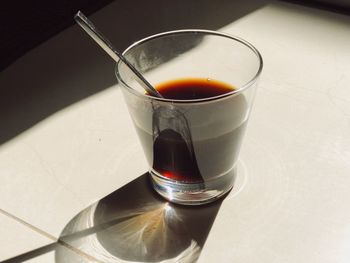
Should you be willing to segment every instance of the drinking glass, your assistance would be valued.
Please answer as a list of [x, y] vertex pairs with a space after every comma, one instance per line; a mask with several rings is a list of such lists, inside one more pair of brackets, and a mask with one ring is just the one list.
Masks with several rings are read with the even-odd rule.
[[149, 166], [149, 173], [154, 189], [162, 196], [172, 202], [187, 205], [196, 205], [211, 202], [225, 194], [233, 187], [237, 172], [237, 162], [242, 141], [253, 102], [258, 79], [262, 70], [262, 57], [256, 48], [243, 39], [215, 31], [201, 30], [178, 30], [150, 36], [135, 43], [126, 49], [123, 54], [136, 69], [140, 71], [153, 86], [171, 80], [200, 78], [208, 81], [215, 80], [223, 82], [235, 87], [231, 92], [212, 97], [186, 100], [155, 97], [148, 95], [133, 77], [129, 69], [120, 61], [116, 67], [116, 73], [130, 114], [137, 132]]

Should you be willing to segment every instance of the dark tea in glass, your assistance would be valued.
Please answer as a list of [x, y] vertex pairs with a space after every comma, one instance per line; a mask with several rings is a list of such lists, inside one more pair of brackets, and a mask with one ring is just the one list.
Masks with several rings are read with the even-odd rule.
[[156, 35], [137, 42], [125, 51], [124, 55], [154, 86], [162, 96], [162, 98], [150, 96], [139, 86], [125, 66], [120, 62], [117, 67], [117, 73], [128, 108], [133, 121], [149, 166], [150, 176], [155, 190], [161, 195], [172, 202], [189, 205], [196, 205], [211, 202], [228, 192], [234, 185], [234, 180], [237, 174], [237, 162], [241, 145], [256, 89], [257, 79], [262, 67], [262, 60], [257, 50], [246, 41], [213, 31], [197, 30], [181, 30]]

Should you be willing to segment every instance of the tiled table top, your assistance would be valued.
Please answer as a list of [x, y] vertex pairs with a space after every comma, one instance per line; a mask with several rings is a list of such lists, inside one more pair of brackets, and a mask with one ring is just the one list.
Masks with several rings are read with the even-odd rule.
[[18, 221], [9, 215], [0, 210], [0, 230], [2, 238], [0, 253], [2, 259], [13, 257], [15, 255], [19, 255], [27, 251], [33, 250], [43, 246], [45, 246], [53, 242], [52, 240], [45, 236], [37, 232], [21, 222]]
[[[0, 144], [0, 172], [1, 176], [0, 197], [0, 260], [19, 261], [21, 257], [29, 262], [144, 262], [156, 258], [165, 262], [192, 262], [198, 257], [200, 262], [350, 262], [350, 191], [350, 88], [350, 18], [335, 14], [288, 4], [269, 3], [218, 30], [247, 39], [260, 50], [264, 58], [264, 69], [239, 161], [239, 173], [236, 188], [220, 203], [193, 210], [175, 206], [168, 206], [150, 191], [145, 180], [146, 163], [118, 86], [113, 81], [113, 63], [74, 26], [30, 52], [0, 74], [0, 86], [24, 91], [18, 97], [14, 118], [7, 129], [16, 131]], [[154, 218], [163, 217], [163, 228], [152, 238], [144, 239], [142, 230], [154, 227]], [[61, 49], [76, 54], [73, 65], [82, 65], [78, 71], [68, 67], [54, 68], [64, 65], [71, 57], [58, 54]], [[119, 6], [115, 3], [94, 14], [93, 19], [103, 21], [104, 15], [110, 20], [111, 11]], [[26, 86], [38, 87], [33, 97], [27, 95]], [[22, 129], [13, 128], [17, 122], [34, 124]], [[153, 251], [155, 239], [162, 242], [159, 251]], [[84, 65], [96, 57], [93, 69]], [[74, 98], [63, 103], [66, 93]], [[84, 52], [96, 54], [84, 59]], [[103, 85], [96, 93], [93, 86]], [[173, 244], [171, 250], [164, 244]]]

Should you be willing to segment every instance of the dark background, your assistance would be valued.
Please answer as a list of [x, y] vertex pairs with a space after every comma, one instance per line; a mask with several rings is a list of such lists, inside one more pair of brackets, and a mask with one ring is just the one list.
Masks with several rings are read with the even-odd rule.
[[77, 10], [81, 10], [87, 14], [91, 14], [112, 1], [112, 0], [35, 0], [31, 1], [5, 1], [1, 3], [0, 12], [0, 34], [1, 38], [0, 45], [0, 70], [2, 70], [8, 65], [28, 51], [67, 27], [73, 24], [73, 17]]
[[[82, 10], [87, 15], [91, 14], [106, 5], [112, 2], [112, 0], [52, 0], [48, 1], [42, 0], [34, 0], [32, 1], [7, 1], [1, 4], [0, 11], [0, 34], [1, 38], [0, 45], [0, 71], [1, 71], [28, 51], [51, 37], [74, 23], [73, 16], [78, 10]], [[350, 14], [350, 0], [303, 0], [292, 0], [291, 2], [328, 10], [341, 13]], [[137, 10], [139, 3], [134, 0], [130, 0]], [[185, 5], [193, 5], [193, 1], [183, 1]], [[214, 4], [220, 5], [220, 1], [213, 1]], [[151, 4], [153, 0], [146, 1]]]

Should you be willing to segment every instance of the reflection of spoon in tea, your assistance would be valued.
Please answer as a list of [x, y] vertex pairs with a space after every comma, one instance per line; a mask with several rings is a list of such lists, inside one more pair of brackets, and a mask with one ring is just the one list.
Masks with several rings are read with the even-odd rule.
[[79, 12], [74, 17], [76, 21], [95, 41], [100, 46], [117, 62], [120, 60], [130, 69], [134, 76], [136, 81], [146, 90], [148, 94], [157, 97], [162, 97], [162, 95], [151, 85], [133, 65], [120, 53], [115, 49], [111, 43], [96, 27], [81, 11], [77, 11]]

